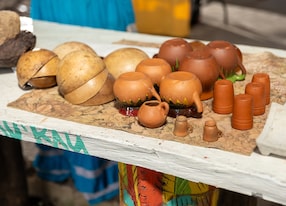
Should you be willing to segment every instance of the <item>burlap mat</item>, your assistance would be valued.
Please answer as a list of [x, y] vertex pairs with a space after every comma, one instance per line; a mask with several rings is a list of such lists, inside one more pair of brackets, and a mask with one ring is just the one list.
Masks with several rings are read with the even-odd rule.
[[[172, 132], [174, 125], [174, 118], [168, 117], [166, 124], [159, 128], [153, 129], [146, 128], [139, 125], [135, 117], [128, 117], [120, 114], [115, 106], [115, 102], [111, 102], [100, 106], [79, 106], [73, 105], [64, 100], [58, 93], [56, 87], [44, 90], [34, 90], [25, 94], [15, 101], [8, 104], [8, 106], [40, 114], [66, 120], [85, 124], [126, 131], [130, 133], [138, 134], [160, 139], [180, 142], [186, 144], [215, 148], [227, 151], [248, 155], [256, 148], [256, 139], [261, 132], [264, 126], [270, 106], [266, 106], [266, 114], [254, 117], [254, 124], [253, 129], [245, 131], [240, 131], [232, 128], [230, 120], [231, 115], [220, 115], [213, 112], [211, 106], [212, 100], [203, 101], [204, 110], [202, 119], [189, 118], [188, 121], [193, 127], [193, 132], [184, 138], [174, 136]], [[248, 72], [245, 81], [235, 82], [235, 94], [244, 93], [245, 85], [250, 82], [253, 74], [259, 72], [265, 72], [269, 74], [271, 79], [271, 101], [284, 104], [286, 100], [286, 59], [277, 57], [270, 53], [262, 53], [260, 54], [244, 54], [244, 64]], [[218, 127], [223, 133], [219, 140], [215, 142], [209, 143], [202, 140], [203, 127], [206, 120], [210, 117], [216, 119]]]

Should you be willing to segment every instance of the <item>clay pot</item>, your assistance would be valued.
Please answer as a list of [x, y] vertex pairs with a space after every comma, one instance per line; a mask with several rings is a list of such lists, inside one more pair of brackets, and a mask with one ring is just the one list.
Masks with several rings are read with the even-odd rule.
[[197, 112], [201, 113], [203, 111], [203, 107], [202, 103], [200, 99], [200, 96], [202, 92], [202, 86], [200, 81], [196, 75], [192, 73], [183, 71], [178, 71], [167, 74], [164, 78], [163, 76], [163, 78], [160, 85], [160, 95], [162, 99], [162, 100], [167, 102], [172, 106], [176, 108], [177, 107], [183, 107], [181, 108], [189, 107], [195, 104], [196, 108], [197, 108]]
[[120, 75], [115, 81], [113, 87], [113, 92], [115, 97], [118, 101], [124, 105], [129, 106], [139, 106], [144, 102], [151, 99], [153, 96], [160, 101], [160, 97], [153, 87], [153, 83], [151, 79], [145, 74], [141, 72], [137, 72], [133, 71], [135, 72], [127, 72]]
[[195, 40], [188, 43], [191, 45], [191, 46], [193, 50], [194, 51], [203, 49], [207, 46], [202, 42], [197, 40]]
[[204, 127], [203, 134], [203, 140], [209, 142], [213, 142], [218, 140], [218, 139], [222, 134], [222, 132], [217, 128], [216, 121], [213, 119], [208, 119], [210, 120], [206, 120]]
[[176, 136], [183, 137], [187, 136], [191, 131], [192, 133], [192, 126], [188, 123], [187, 118], [186, 116], [179, 115], [178, 117], [177, 115], [174, 126], [173, 133]]
[[213, 99], [212, 108], [215, 113], [222, 114], [228, 114], [232, 113], [233, 108], [234, 96], [234, 89], [233, 84], [230, 80], [224, 79], [222, 79], [215, 82], [213, 97]]
[[201, 100], [206, 100], [212, 97], [213, 95], [213, 90], [214, 84], [217, 80], [219, 77], [220, 72], [220, 68], [213, 55], [206, 49], [201, 49], [189, 53], [182, 61], [178, 69], [180, 71], [185, 71], [190, 72], [196, 75], [200, 80], [202, 85], [202, 89]]
[[232, 111], [231, 123], [232, 127], [239, 130], [247, 130], [252, 128], [253, 126], [253, 99], [251, 95], [249, 94], [237, 94], [239, 95], [235, 95], [234, 100], [233, 113]]
[[146, 59], [141, 61], [137, 66], [135, 71], [142, 72], [149, 76], [151, 79], [154, 85], [159, 85], [163, 76], [167, 75], [168, 73], [172, 72], [172, 69], [170, 65], [166, 60], [159, 58], [149, 58], [151, 59]]
[[246, 94], [250, 94], [253, 98], [253, 115], [256, 116], [261, 115], [265, 113], [265, 101], [266, 103], [265, 94], [265, 89], [263, 84], [258, 82], [251, 82], [247, 84], [245, 88], [245, 92]]
[[265, 93], [265, 103], [267, 106], [270, 102], [270, 79], [268, 74], [264, 73], [258, 73], [254, 74], [252, 78], [252, 82], [259, 82], [263, 84], [264, 85]]
[[192, 48], [190, 44], [185, 40], [181, 38], [173, 38], [163, 42], [159, 49], [157, 56], [159, 58], [165, 59], [171, 66], [174, 72], [175, 71], [176, 71], [179, 65], [182, 60], [186, 55], [187, 54], [192, 51]]
[[137, 115], [139, 123], [144, 126], [150, 128], [156, 128], [162, 126], [166, 121], [167, 115], [169, 111], [169, 107], [168, 103], [159, 101], [157, 100], [151, 100], [143, 103], [140, 107]]
[[[210, 51], [217, 61], [220, 67], [221, 71], [220, 70], [221, 74], [224, 78], [227, 78], [234, 82], [238, 80], [243, 80], [245, 79], [246, 71], [245, 67], [243, 65], [240, 57], [238, 51], [233, 44], [229, 43], [231, 42], [216, 40], [218, 41], [211, 41], [210, 43], [206, 44]], [[239, 67], [240, 71], [240, 74], [236, 72]]]

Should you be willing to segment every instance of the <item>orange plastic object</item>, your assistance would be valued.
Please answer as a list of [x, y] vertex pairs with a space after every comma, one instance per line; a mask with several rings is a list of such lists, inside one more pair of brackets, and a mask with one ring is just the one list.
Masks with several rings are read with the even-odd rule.
[[138, 32], [145, 33], [163, 35], [183, 37], [187, 37], [190, 33], [191, 8], [191, 0], [172, 0], [168, 1], [156, 0], [133, 0], [133, 6], [135, 14], [136, 25]]

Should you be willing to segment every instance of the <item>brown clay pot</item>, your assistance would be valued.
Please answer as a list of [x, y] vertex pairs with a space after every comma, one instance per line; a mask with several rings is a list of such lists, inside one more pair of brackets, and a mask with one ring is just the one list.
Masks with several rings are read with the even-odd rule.
[[150, 100], [153, 96], [160, 101], [160, 97], [153, 87], [153, 83], [150, 78], [145, 74], [141, 72], [128, 72], [121, 74], [115, 81], [113, 87], [113, 92], [116, 99], [121, 103], [128, 106], [139, 106], [145, 101]]
[[267, 106], [270, 102], [270, 78], [268, 74], [264, 73], [257, 73], [255, 74], [254, 74], [252, 78], [252, 82], [259, 82], [263, 84], [265, 89], [265, 103]]
[[159, 58], [165, 59], [171, 66], [174, 72], [177, 69], [179, 65], [182, 60], [186, 55], [187, 54], [192, 51], [192, 47], [191, 46], [187, 41], [182, 38], [173, 38], [163, 42], [159, 49], [157, 56]]
[[203, 140], [209, 142], [213, 142], [218, 140], [218, 139], [222, 134], [222, 132], [217, 128], [216, 121], [213, 119], [208, 119], [210, 120], [206, 120], [204, 127], [203, 134]]
[[159, 101], [157, 100], [151, 100], [143, 103], [140, 107], [137, 115], [139, 123], [144, 126], [150, 128], [156, 128], [162, 126], [166, 121], [167, 115], [169, 111], [169, 107], [168, 103]]
[[150, 58], [148, 59], [142, 60], [137, 66], [135, 71], [142, 72], [149, 76], [151, 79], [154, 85], [159, 85], [163, 76], [167, 75], [168, 73], [172, 72], [172, 69], [170, 65], [166, 60], [159, 58]]
[[261, 115], [265, 113], [265, 101], [266, 103], [265, 94], [265, 88], [263, 84], [258, 82], [251, 82], [247, 84], [245, 88], [245, 92], [246, 94], [250, 94], [253, 98], [253, 115], [256, 116]]
[[251, 95], [249, 94], [237, 94], [239, 95], [235, 95], [234, 100], [233, 113], [232, 111], [231, 123], [232, 127], [239, 130], [247, 130], [252, 128], [253, 126], [253, 99]]
[[187, 136], [191, 131], [192, 133], [192, 126], [188, 123], [187, 118], [186, 116], [180, 115], [178, 117], [177, 115], [174, 126], [173, 133], [176, 136], [183, 137]]
[[200, 81], [196, 75], [190, 72], [181, 71], [177, 71], [168, 74], [164, 77], [163, 78], [160, 85], [160, 96], [162, 100], [167, 102], [172, 106], [176, 108], [177, 107], [191, 107], [194, 103], [197, 109], [197, 112], [201, 113], [203, 111], [203, 107], [202, 103], [200, 99], [200, 96], [202, 92], [202, 86]]
[[217, 80], [219, 78], [220, 72], [220, 68], [216, 60], [212, 54], [206, 49], [199, 49], [201, 50], [196, 50], [192, 52], [191, 52], [182, 60], [178, 69], [180, 71], [185, 71], [190, 72], [196, 75], [200, 80], [202, 85], [202, 89], [201, 100], [205, 100], [210, 99], [213, 95], [213, 90], [214, 84]]
[[[212, 54], [215, 58], [220, 66], [221, 71], [220, 71], [222, 76], [224, 76], [224, 78], [227, 78], [234, 82], [237, 80], [245, 80], [246, 70], [242, 62], [237, 49], [234, 45], [229, 42], [225, 41], [218, 40], [216, 41], [211, 41], [211, 42], [207, 44], [207, 46]], [[241, 69], [240, 70], [241, 74], [237, 74], [237, 68]]]
[[217, 81], [216, 80], [214, 88], [213, 97], [212, 108], [215, 113], [222, 114], [228, 114], [232, 113], [233, 108], [234, 96], [234, 89], [233, 84], [230, 80], [224, 79], [222, 79]]

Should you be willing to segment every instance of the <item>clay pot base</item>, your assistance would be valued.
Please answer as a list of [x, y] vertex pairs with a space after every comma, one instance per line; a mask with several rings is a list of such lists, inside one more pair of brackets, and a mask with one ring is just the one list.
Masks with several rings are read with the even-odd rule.
[[132, 116], [136, 117], [138, 113], [139, 108], [141, 107], [139, 106], [129, 106], [125, 105], [118, 101], [115, 101], [115, 106], [120, 114], [121, 114], [125, 116]]
[[201, 101], [207, 100], [212, 98], [213, 96], [213, 90], [209, 91], [203, 91], [200, 97]]
[[176, 117], [181, 115], [190, 118], [188, 117], [198, 118], [202, 118], [202, 113], [197, 112], [197, 110], [195, 106], [190, 106], [192, 107], [182, 108], [178, 108], [170, 107], [168, 115], [170, 117], [176, 118]]

